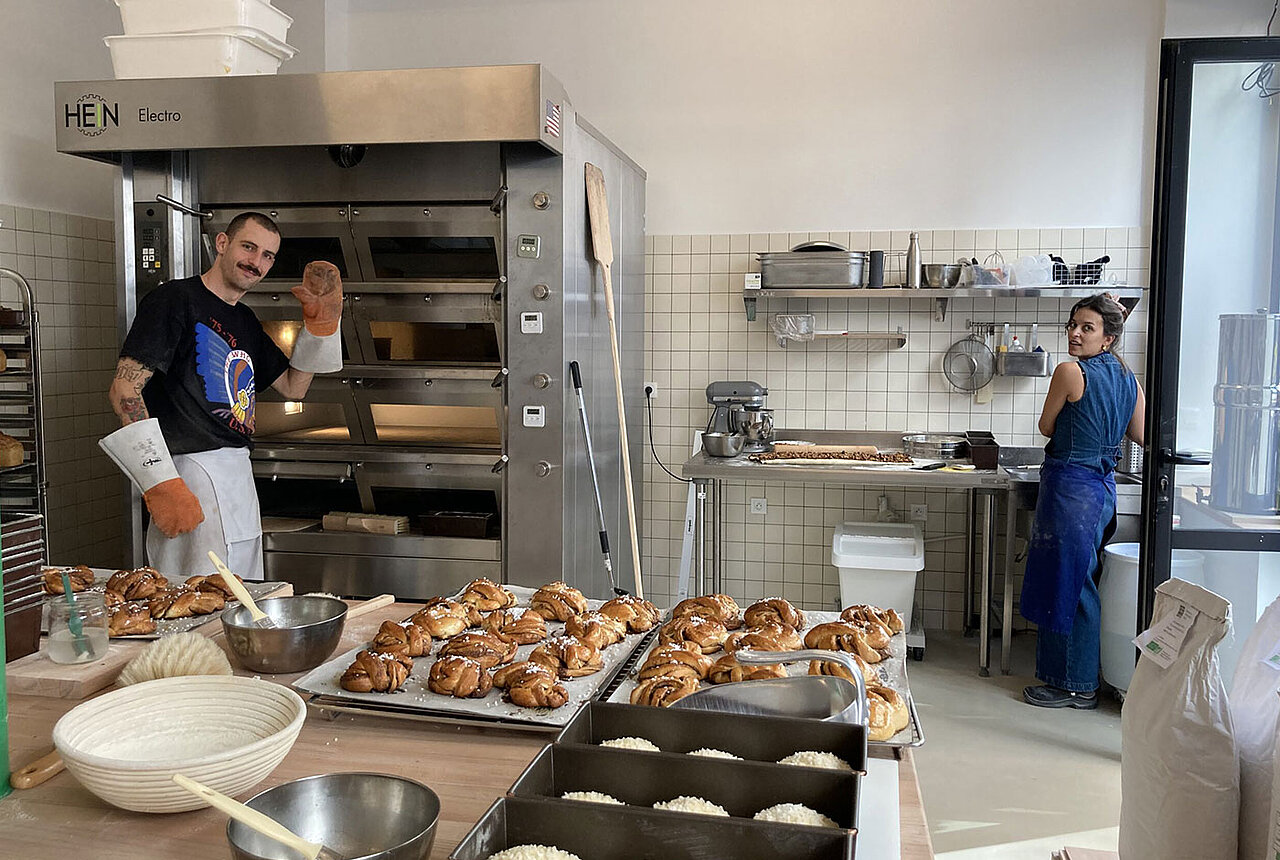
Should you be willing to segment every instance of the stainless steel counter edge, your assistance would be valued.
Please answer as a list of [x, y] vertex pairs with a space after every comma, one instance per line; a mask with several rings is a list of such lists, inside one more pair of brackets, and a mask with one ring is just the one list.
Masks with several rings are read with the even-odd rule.
[[895, 486], [947, 489], [961, 489], [980, 488], [1005, 491], [1011, 483], [1005, 469], [961, 471], [893, 469], [875, 466], [829, 465], [814, 466], [789, 464], [767, 465], [751, 461], [746, 454], [731, 458], [717, 458], [700, 451], [684, 463], [681, 470], [683, 478], [698, 480], [758, 480], [764, 482], [793, 482]]

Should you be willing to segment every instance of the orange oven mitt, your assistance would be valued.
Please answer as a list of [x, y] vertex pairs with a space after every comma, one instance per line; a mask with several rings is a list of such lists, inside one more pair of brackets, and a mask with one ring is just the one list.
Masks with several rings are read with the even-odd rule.
[[100, 446], [130, 479], [142, 494], [153, 519], [159, 529], [170, 538], [194, 530], [205, 518], [199, 501], [180, 476], [173, 463], [157, 418], [150, 418], [128, 424], [99, 441]]
[[343, 292], [339, 270], [336, 266], [325, 261], [313, 261], [305, 266], [303, 284], [292, 288], [291, 292], [302, 304], [305, 328], [316, 337], [330, 337], [338, 331], [342, 312]]
[[191, 491], [183, 479], [179, 477], [158, 484], [143, 494], [144, 500], [153, 521], [166, 536], [171, 538], [193, 531], [205, 518], [204, 514], [198, 499]]

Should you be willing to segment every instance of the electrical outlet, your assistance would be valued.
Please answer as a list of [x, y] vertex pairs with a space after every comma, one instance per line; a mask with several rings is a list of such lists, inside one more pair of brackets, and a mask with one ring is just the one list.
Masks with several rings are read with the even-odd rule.
[[649, 399], [653, 400], [657, 399], [658, 390], [656, 385], [657, 384], [651, 381], [646, 381], [644, 384], [645, 389], [647, 390]]
[[750, 514], [764, 515], [767, 514], [768, 505], [766, 498], [752, 498], [750, 501]]
[[910, 507], [910, 520], [914, 522], [926, 522], [928, 515], [928, 508], [926, 504], [912, 504]]

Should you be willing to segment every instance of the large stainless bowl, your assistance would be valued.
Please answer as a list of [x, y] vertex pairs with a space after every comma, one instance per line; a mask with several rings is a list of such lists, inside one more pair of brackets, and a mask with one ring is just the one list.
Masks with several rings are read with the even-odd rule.
[[746, 441], [746, 436], [742, 434], [732, 434], [716, 432], [704, 432], [702, 438], [704, 450], [711, 456], [725, 458], [736, 456], [741, 453]]
[[248, 608], [236, 606], [223, 611], [221, 618], [226, 638], [236, 659], [247, 669], [272, 674], [298, 672], [314, 668], [326, 660], [335, 649], [342, 635], [347, 609], [345, 602], [334, 598], [317, 596], [291, 596], [258, 601], [256, 605], [274, 621], [276, 628], [260, 628], [253, 625]]
[[[369, 773], [335, 773], [306, 777], [273, 787], [246, 801], [247, 805], [271, 817], [306, 840], [324, 844], [348, 860], [422, 860], [430, 855], [440, 811], [440, 799], [430, 788], [415, 781], [392, 775]], [[293, 851], [231, 819], [226, 830], [233, 858], [240, 860], [296, 860]]]
[[925, 286], [936, 288], [952, 288], [957, 286], [961, 273], [961, 267], [957, 264], [923, 264], [922, 269], [922, 276]]

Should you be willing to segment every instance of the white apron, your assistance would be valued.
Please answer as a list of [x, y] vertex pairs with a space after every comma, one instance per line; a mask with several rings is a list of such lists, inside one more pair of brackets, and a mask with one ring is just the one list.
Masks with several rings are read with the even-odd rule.
[[200, 503], [205, 519], [194, 531], [169, 539], [151, 522], [147, 534], [147, 555], [150, 565], [170, 577], [184, 577], [215, 573], [207, 552], [212, 551], [224, 559], [231, 570], [247, 580], [264, 579], [260, 510], [253, 478], [248, 448], [226, 448], [173, 456], [174, 465], [182, 478]]

